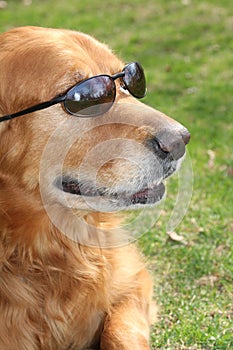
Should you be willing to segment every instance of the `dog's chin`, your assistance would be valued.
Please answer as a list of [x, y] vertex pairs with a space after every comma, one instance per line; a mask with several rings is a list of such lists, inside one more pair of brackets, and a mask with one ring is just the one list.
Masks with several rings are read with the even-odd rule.
[[160, 202], [165, 197], [165, 187], [163, 182], [152, 183], [144, 187], [138, 188], [134, 190], [131, 187], [130, 191], [113, 191], [110, 189], [104, 187], [98, 188], [90, 183], [83, 184], [73, 177], [65, 176], [57, 178], [54, 183], [54, 187], [58, 193], [57, 197], [61, 204], [74, 209], [89, 210], [109, 212], [114, 211], [143, 208], [147, 206], [152, 206]]

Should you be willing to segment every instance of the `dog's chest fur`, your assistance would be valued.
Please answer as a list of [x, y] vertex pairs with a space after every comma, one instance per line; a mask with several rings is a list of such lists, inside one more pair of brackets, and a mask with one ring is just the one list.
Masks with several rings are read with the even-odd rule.
[[[59, 252], [55, 243], [53, 254], [44, 257], [43, 262], [41, 257], [33, 258], [21, 250], [16, 248], [11, 256], [1, 264], [0, 307], [0, 321], [3, 334], [5, 327], [11, 329], [17, 342], [21, 341], [33, 350], [36, 343], [40, 349], [72, 349], [74, 345], [76, 349], [82, 349], [88, 346], [87, 339], [95, 343], [98, 339], [102, 328], [105, 315], [109, 311], [110, 299], [109, 287], [106, 278], [109, 274], [107, 266], [100, 255], [81, 251], [82, 259], [78, 259], [74, 251], [70, 250], [67, 256], [65, 249]], [[33, 344], [28, 343], [33, 340]]]

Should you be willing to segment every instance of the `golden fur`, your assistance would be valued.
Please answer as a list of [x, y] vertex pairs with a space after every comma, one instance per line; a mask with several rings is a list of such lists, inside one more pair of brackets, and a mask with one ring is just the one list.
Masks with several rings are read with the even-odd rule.
[[[59, 350], [97, 348], [104, 350], [149, 350], [149, 341], [150, 313], [152, 294], [152, 284], [151, 279], [135, 246], [131, 244], [119, 246], [115, 245], [117, 234], [117, 219], [113, 213], [104, 213], [86, 208], [79, 209], [79, 201], [74, 209], [75, 215], [91, 226], [91, 237], [96, 235], [102, 226], [106, 235], [107, 247], [77, 243], [65, 235], [54, 225], [47, 212], [41, 198], [40, 181], [40, 163], [45, 148], [52, 134], [61, 123], [71, 119], [73, 124], [82, 122], [66, 114], [61, 105], [57, 105], [7, 122], [0, 123], [0, 311], [0, 350]], [[0, 36], [0, 115], [13, 113], [33, 105], [50, 99], [63, 92], [83, 78], [103, 73], [112, 74], [121, 71], [124, 65], [107, 47], [87, 35], [71, 31], [26, 27], [12, 30]], [[161, 113], [143, 105], [131, 96], [118, 92], [116, 109], [118, 118], [123, 118], [128, 124], [107, 122], [103, 125], [99, 125], [95, 118], [88, 120], [94, 127], [84, 132], [71, 146], [64, 160], [64, 169], [76, 169], [86, 154], [93, 146], [110, 139], [125, 138], [138, 142], [143, 142], [149, 134], [165, 128], [173, 133], [183, 129], [179, 124]], [[123, 176], [126, 184], [130, 173], [134, 175], [135, 167], [121, 159], [103, 163], [98, 172], [99, 181], [113, 181], [109, 186], [115, 186]], [[68, 209], [56, 202], [56, 210], [70, 229]], [[76, 236], [81, 237], [85, 229], [81, 224], [72, 226]], [[62, 150], [57, 147], [54, 165]], [[102, 118], [110, 118], [114, 110], [109, 112]], [[68, 138], [68, 132], [64, 129], [63, 138]], [[130, 103], [125, 107], [123, 102]]]

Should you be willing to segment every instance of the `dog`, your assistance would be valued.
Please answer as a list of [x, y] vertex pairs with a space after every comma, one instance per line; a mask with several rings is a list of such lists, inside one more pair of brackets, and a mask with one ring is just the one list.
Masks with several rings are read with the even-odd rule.
[[157, 204], [164, 196], [165, 190], [163, 180], [177, 170], [185, 155], [185, 146], [189, 141], [190, 135], [186, 128], [164, 114], [138, 101], [146, 94], [145, 78], [142, 66], [137, 62], [125, 64], [105, 45], [88, 35], [75, 31], [34, 27], [22, 27], [0, 34], [0, 269], [0, 350], [72, 350], [94, 349], [109, 350], [150, 350], [149, 333], [154, 309], [152, 299], [152, 280], [138, 249], [121, 227], [120, 211], [144, 208]]

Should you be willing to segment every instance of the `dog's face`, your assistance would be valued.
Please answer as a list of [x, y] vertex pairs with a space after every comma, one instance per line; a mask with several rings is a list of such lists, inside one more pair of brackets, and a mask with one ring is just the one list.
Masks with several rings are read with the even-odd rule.
[[[117, 90], [115, 103], [109, 111], [103, 115], [91, 118], [80, 118], [67, 114], [62, 103], [0, 124], [0, 144], [1, 174], [5, 182], [17, 184], [26, 193], [34, 193], [39, 199], [41, 190], [43, 198], [61, 206], [80, 210], [105, 211], [140, 208], [161, 201], [165, 191], [163, 180], [174, 172], [179, 166], [185, 154], [185, 145], [189, 140], [189, 133], [184, 127], [164, 114], [145, 105], [129, 94], [122, 86], [122, 79], [115, 80]], [[104, 45], [84, 34], [68, 31], [34, 28], [21, 28], [0, 35], [0, 115], [10, 114], [52, 98], [63, 93], [78, 82], [93, 76], [101, 74], [113, 75], [122, 71], [124, 64]]]

